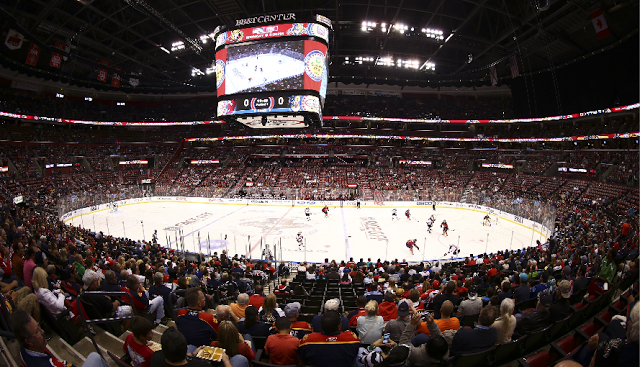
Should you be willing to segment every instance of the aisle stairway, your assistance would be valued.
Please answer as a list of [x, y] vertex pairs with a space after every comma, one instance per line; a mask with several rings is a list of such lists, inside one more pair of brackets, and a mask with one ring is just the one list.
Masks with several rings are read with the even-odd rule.
[[[47, 348], [52, 354], [60, 359], [79, 367], [85, 362], [87, 356], [96, 350], [88, 335], [72, 346], [57, 335], [53, 335], [47, 344]], [[112, 359], [108, 357], [106, 352], [109, 351], [119, 356], [125, 355], [122, 348], [125, 338], [132, 332], [126, 331], [118, 337], [104, 330], [97, 326], [93, 326], [96, 333], [94, 337], [97, 344], [110, 367], [118, 367]], [[5, 338], [5, 342], [10, 353], [17, 365], [20, 366], [21, 362], [18, 343], [14, 340], [7, 342]], [[159, 325], [153, 330], [153, 341], [159, 343], [163, 332], [170, 326], [175, 324], [170, 321], [168, 326]], [[0, 365], [4, 365], [4, 361], [0, 358]], [[10, 367], [13, 367], [10, 363]]]

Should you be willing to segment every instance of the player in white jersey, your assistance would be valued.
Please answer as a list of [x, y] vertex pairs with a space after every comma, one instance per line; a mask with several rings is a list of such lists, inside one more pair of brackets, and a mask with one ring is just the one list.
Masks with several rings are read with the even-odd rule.
[[393, 208], [395, 209], [392, 209], [392, 220], [396, 219], [400, 219], [397, 216], [397, 209]]
[[152, 243], [155, 245], [159, 244], [158, 243], [158, 235], [157, 230], [154, 230], [154, 232], [152, 236]]
[[299, 250], [303, 250], [303, 237], [302, 232], [298, 232], [297, 237], [296, 235], [296, 239], [297, 241], [299, 246]]
[[434, 221], [432, 218], [429, 218], [426, 222], [428, 228], [428, 232], [430, 233], [432, 232], [432, 228]]
[[310, 209], [311, 208], [307, 207], [304, 212], [306, 217], [307, 221], [310, 221]]
[[445, 257], [450, 254], [451, 256], [452, 259], [454, 255], [458, 255], [460, 252], [460, 250], [457, 245], [453, 244], [450, 244], [449, 251], [442, 256], [446, 256]]

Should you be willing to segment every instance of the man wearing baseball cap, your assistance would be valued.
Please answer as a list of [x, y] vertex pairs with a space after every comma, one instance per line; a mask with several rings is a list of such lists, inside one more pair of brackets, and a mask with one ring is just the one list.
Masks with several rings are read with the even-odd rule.
[[390, 334], [389, 338], [398, 344], [401, 336], [410, 320], [411, 305], [409, 300], [403, 299], [399, 301], [397, 308], [397, 312], [398, 318], [390, 320], [385, 326], [384, 333], [388, 333]]
[[538, 294], [538, 301], [536, 309], [530, 312], [516, 315], [517, 322], [516, 327], [516, 331], [520, 336], [543, 329], [551, 324], [551, 320], [549, 312], [549, 308], [552, 302], [552, 297], [550, 293], [546, 292], [542, 292]]
[[299, 339], [301, 339], [306, 335], [311, 333], [312, 331], [311, 325], [307, 322], [303, 321], [298, 321], [299, 311], [302, 305], [298, 302], [287, 303], [284, 309], [285, 317], [289, 319], [291, 323], [290, 330], [291, 328], [291, 335]]
[[[325, 302], [323, 313], [325, 313], [328, 311], [334, 311], [338, 313], [341, 317], [341, 331], [349, 331], [349, 326], [347, 318], [340, 313], [339, 309], [340, 303], [338, 299], [330, 299]], [[313, 332], [322, 332], [321, 319], [322, 321], [322, 315], [315, 315], [312, 321]]]
[[556, 292], [556, 302], [551, 305], [549, 309], [550, 316], [551, 322], [555, 322], [563, 319], [567, 317], [571, 312], [571, 307], [569, 299], [571, 295], [571, 282], [567, 280], [563, 280], [559, 282]]

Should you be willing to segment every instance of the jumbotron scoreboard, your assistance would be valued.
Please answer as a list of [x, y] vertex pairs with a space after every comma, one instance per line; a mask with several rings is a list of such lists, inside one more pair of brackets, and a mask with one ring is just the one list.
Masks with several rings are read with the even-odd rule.
[[[215, 66], [217, 93], [218, 98], [217, 113], [218, 118], [230, 121], [234, 120], [255, 128], [307, 127], [321, 125], [322, 109], [326, 96], [328, 74], [328, 47], [332, 21], [320, 14], [305, 21], [297, 21], [295, 14], [290, 13], [280, 17], [268, 16], [238, 20], [235, 26], [220, 27], [214, 33], [216, 43]], [[285, 18], [287, 22], [278, 21]]]

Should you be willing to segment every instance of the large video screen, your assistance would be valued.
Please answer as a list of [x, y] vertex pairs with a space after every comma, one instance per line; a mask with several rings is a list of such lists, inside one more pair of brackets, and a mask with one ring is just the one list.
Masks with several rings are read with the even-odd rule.
[[255, 93], [288, 90], [314, 90], [324, 97], [326, 93], [326, 85], [327, 73], [326, 66], [327, 46], [321, 42], [309, 40], [286, 41], [248, 44], [227, 47], [216, 52], [216, 70], [217, 96], [229, 95], [241, 93]]
[[329, 29], [322, 25], [314, 23], [287, 23], [285, 24], [280, 24], [247, 28], [237, 29], [220, 33], [216, 38], [216, 48], [221, 46], [251, 41], [261, 40], [269, 38], [293, 37], [306, 36], [317, 37], [328, 43]]
[[261, 113], [287, 113], [310, 112], [320, 114], [321, 110], [320, 100], [317, 96], [309, 95], [301, 95], [290, 92], [295, 94], [279, 93], [257, 97], [251, 97], [228, 99], [218, 101], [217, 112], [217, 116], [239, 115]]

